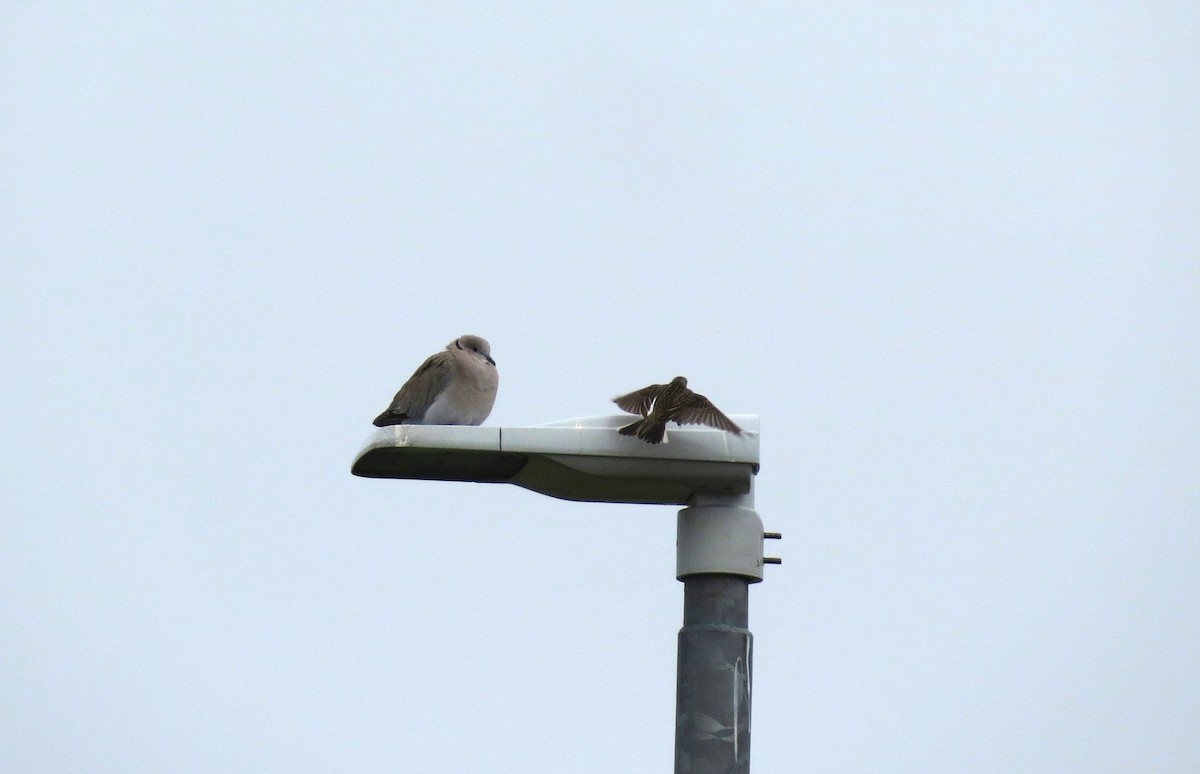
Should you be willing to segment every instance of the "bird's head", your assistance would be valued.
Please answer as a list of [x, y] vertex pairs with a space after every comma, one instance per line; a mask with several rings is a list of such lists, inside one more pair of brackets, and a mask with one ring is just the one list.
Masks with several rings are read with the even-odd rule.
[[488, 342], [481, 337], [473, 335], [462, 335], [453, 342], [446, 348], [455, 347], [460, 350], [468, 351], [476, 353], [494, 366], [495, 362], [490, 355], [490, 346]]

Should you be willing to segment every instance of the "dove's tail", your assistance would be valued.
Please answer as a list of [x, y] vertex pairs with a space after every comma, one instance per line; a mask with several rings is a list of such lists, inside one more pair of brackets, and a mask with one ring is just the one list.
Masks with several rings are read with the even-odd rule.
[[380, 414], [373, 422], [374, 426], [382, 427], [392, 425], [404, 424], [408, 417], [404, 414], [396, 414], [389, 409]]

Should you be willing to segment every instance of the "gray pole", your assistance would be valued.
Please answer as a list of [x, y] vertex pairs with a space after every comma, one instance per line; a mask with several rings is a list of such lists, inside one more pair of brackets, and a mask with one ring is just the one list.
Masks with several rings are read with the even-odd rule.
[[684, 584], [684, 620], [678, 638], [675, 774], [749, 774], [752, 655], [752, 636], [748, 628], [748, 586], [762, 580], [764, 534], [760, 517], [753, 511], [753, 491], [744, 496], [696, 494], [678, 515], [677, 576]]
[[695, 772], [749, 773], [752, 636], [748, 628], [748, 581], [732, 575], [692, 575], [684, 581], [684, 622], [678, 636], [676, 747], [675, 773], [680, 774]]

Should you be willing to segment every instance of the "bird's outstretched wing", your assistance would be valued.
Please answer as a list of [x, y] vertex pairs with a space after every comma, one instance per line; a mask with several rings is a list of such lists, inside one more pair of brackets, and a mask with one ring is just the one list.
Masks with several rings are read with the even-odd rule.
[[738, 435], [742, 432], [740, 427], [725, 415], [703, 395], [693, 393], [681, 401], [677, 412], [672, 416], [672, 420], [681, 425], [690, 424], [703, 424]]
[[662, 390], [664, 385], [654, 384], [631, 393], [614, 398], [613, 402], [624, 411], [633, 414], [638, 414], [644, 417], [648, 414], [655, 399]]

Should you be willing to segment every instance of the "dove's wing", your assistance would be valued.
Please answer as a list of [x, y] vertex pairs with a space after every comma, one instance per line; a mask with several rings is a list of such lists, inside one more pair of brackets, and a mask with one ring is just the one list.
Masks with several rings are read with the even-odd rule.
[[444, 350], [429, 357], [400, 389], [388, 409], [376, 419], [375, 424], [382, 426], [381, 420], [391, 420], [383, 423], [396, 424], [396, 420], [409, 419], [421, 421], [429, 407], [445, 388], [450, 378], [453, 368], [451, 352]]

